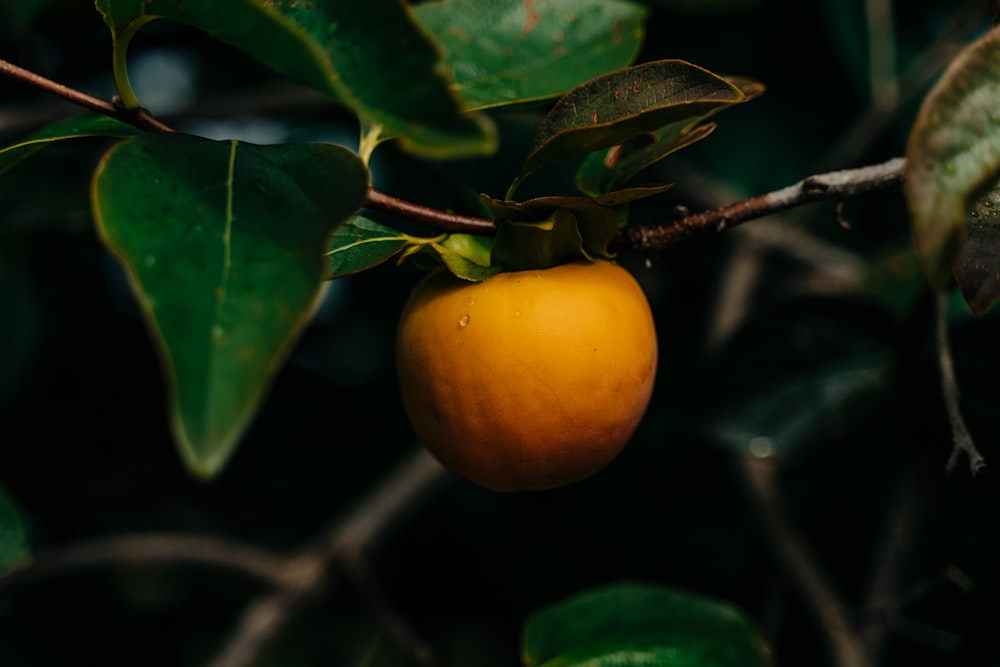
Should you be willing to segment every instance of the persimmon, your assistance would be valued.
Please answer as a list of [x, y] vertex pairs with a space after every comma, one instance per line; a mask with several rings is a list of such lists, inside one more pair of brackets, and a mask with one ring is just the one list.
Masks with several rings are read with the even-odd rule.
[[459, 475], [487, 489], [504, 492], [550, 489], [582, 480], [603, 469], [618, 456], [635, 431], [651, 399], [658, 359], [657, 337], [650, 305], [642, 288], [630, 272], [613, 261], [578, 261], [538, 270], [503, 272], [480, 282], [465, 281], [442, 269], [425, 277], [413, 288], [400, 316], [395, 356], [403, 407], [418, 438], [441, 463]]

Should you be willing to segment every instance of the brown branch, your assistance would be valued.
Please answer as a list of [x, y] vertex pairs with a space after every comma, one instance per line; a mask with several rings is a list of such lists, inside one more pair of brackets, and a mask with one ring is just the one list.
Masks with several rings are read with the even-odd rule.
[[959, 397], [960, 393], [954, 369], [954, 362], [948, 336], [947, 310], [948, 296], [947, 291], [939, 291], [936, 296], [936, 340], [943, 398], [953, 438], [953, 449], [947, 464], [947, 471], [952, 472], [961, 454], [966, 453], [969, 457], [970, 469], [974, 476], [984, 473], [987, 466], [984, 458], [978, 450], [967, 428], [959, 406]]
[[738, 459], [750, 492], [779, 558], [815, 614], [821, 629], [826, 635], [834, 655], [834, 662], [837, 667], [874, 667], [860, 635], [854, 627], [844, 606], [820, 572], [806, 546], [786, 515], [777, 491], [774, 477], [776, 472], [774, 459], [758, 458], [747, 455]]
[[[331, 578], [331, 563], [342, 562], [350, 573], [365, 572], [365, 550], [374, 546], [407, 513], [414, 510], [439, 483], [448, 479], [445, 469], [421, 446], [341, 520], [335, 522], [310, 544], [290, 555], [282, 555], [235, 541], [208, 536], [181, 534], [133, 535], [103, 539], [42, 554], [27, 564], [0, 576], [0, 593], [7, 593], [37, 582], [91, 568], [129, 564], [178, 566], [183, 565], [209, 566], [241, 573], [269, 585], [273, 589], [248, 605], [232, 635], [209, 665], [213, 667], [249, 667], [260, 652], [300, 610], [328, 589]], [[390, 608], [383, 597], [372, 601], [381, 621], [387, 625], [392, 635], [422, 662], [428, 662], [429, 650], [407, 627], [403, 619]]]
[[[302, 607], [319, 596], [330, 585], [330, 565], [335, 561], [353, 563], [364, 557], [363, 551], [374, 545], [405, 512], [413, 510], [435, 485], [447, 478], [444, 468], [422, 447], [418, 447], [412, 456], [407, 460], [341, 521], [335, 522], [312, 543], [290, 559], [284, 567], [290, 584], [256, 600], [247, 606], [236, 629], [214, 658], [208, 663], [209, 667], [249, 667], [257, 656]], [[404, 634], [398, 626], [393, 629], [397, 635]]]
[[105, 101], [41, 76], [35, 73], [17, 66], [5, 60], [0, 59], [0, 73], [46, 91], [88, 109], [122, 121], [144, 130], [151, 131], [172, 131], [171, 128], [150, 116], [140, 109], [136, 110], [127, 110], [118, 106], [114, 103]]
[[662, 250], [676, 243], [698, 235], [727, 230], [747, 221], [800, 205], [828, 199], [844, 199], [893, 186], [901, 182], [904, 158], [898, 157], [880, 164], [849, 170], [835, 171], [809, 177], [791, 186], [708, 211], [687, 215], [664, 225], [645, 227], [632, 227], [624, 229], [615, 243], [616, 248], [647, 252]]
[[5, 593], [50, 577], [71, 574], [80, 570], [126, 564], [200, 565], [236, 571], [275, 586], [284, 586], [286, 582], [283, 573], [284, 557], [250, 545], [210, 536], [183, 534], [166, 534], [154, 533], [106, 538], [39, 555], [25, 566], [0, 576], [0, 593]]
[[370, 188], [365, 204], [369, 208], [391, 213], [429, 224], [446, 232], [491, 235], [495, 234], [497, 229], [495, 222], [489, 219], [458, 215], [395, 198]]

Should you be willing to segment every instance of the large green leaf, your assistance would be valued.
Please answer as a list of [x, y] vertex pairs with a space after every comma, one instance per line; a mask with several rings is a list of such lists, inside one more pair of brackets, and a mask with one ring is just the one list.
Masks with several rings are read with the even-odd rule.
[[627, 582], [609, 585], [582, 593], [536, 612], [528, 618], [524, 628], [522, 646], [524, 663], [528, 667], [765, 667], [772, 663], [769, 649], [750, 620], [738, 608], [721, 601], [664, 587]]
[[389, 135], [399, 136], [404, 146], [420, 154], [436, 156], [483, 154], [494, 149], [494, 130], [485, 117], [464, 112], [447, 79], [440, 72], [440, 54], [400, 0], [270, 2], [255, 0], [214, 0], [210, 2], [191, 2], [184, 0], [96, 0], [114, 38], [116, 76], [125, 105], [135, 106], [125, 75], [125, 55], [130, 39], [141, 26], [155, 18], [165, 18], [198, 27], [213, 37], [230, 44], [275, 69], [335, 98], [368, 122], [383, 126]]
[[30, 557], [27, 522], [24, 518], [20, 509], [4, 489], [0, 486], [0, 570], [16, 566], [22, 563]]
[[56, 142], [68, 139], [99, 136], [103, 137], [124, 138], [140, 134], [140, 130], [123, 122], [105, 116], [91, 115], [82, 115], [54, 123], [12, 144], [0, 149], [0, 175], [34, 153]]
[[332, 144], [294, 144], [266, 146], [172, 134], [152, 134], [124, 140], [106, 154], [93, 179], [93, 209], [100, 236], [123, 263], [161, 352], [169, 387], [172, 422], [184, 460], [194, 473], [208, 478], [216, 474], [227, 461], [305, 323], [328, 270], [324, 255], [332, 229], [357, 210], [367, 193], [368, 172], [354, 153]]
[[967, 47], [954, 59], [922, 103], [910, 133], [905, 150], [904, 190], [911, 218], [913, 239], [923, 272], [931, 285], [941, 288], [951, 284], [966, 230], [966, 223], [971, 205], [1000, 179], [1000, 58], [1000, 28], [995, 28]]
[[642, 64], [595, 78], [569, 92], [556, 103], [543, 120], [536, 134], [528, 156], [507, 194], [510, 199], [513, 191], [527, 175], [551, 162], [619, 145], [643, 134], [686, 121], [691, 124], [714, 113], [721, 108], [748, 100], [749, 96], [735, 83], [682, 60], [661, 60]]
[[640, 5], [622, 0], [539, 0], [529, 3], [519, 0], [432, 0], [415, 6], [416, 16], [443, 47], [445, 64], [467, 108], [478, 109], [553, 98], [594, 77], [631, 65], [641, 47], [647, 10]]

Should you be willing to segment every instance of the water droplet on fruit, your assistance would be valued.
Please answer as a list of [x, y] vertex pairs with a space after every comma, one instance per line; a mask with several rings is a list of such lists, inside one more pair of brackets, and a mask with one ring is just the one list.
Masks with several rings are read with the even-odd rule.
[[470, 320], [470, 317], [467, 313], [460, 318], [459, 322], [459, 326], [464, 328], [465, 327], [469, 324]]

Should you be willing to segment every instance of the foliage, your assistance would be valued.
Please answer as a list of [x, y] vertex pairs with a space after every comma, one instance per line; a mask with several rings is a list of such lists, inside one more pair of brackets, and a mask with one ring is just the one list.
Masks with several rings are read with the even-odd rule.
[[[850, 142], [846, 119], [881, 93], [858, 88], [876, 70], [854, 49], [862, 9], [832, 0], [792, 9], [771, 0], [701, 2], [618, 0], [255, 1], [98, 0], [93, 4], [39, 0], [0, 6], [0, 56], [88, 91], [103, 79], [117, 102], [104, 112], [57, 109], [48, 117], [3, 130], [0, 156], [0, 439], [11, 458], [0, 477], [0, 564], [13, 575], [32, 568], [32, 553], [119, 528], [212, 528], [285, 547], [362, 493], [409, 437], [385, 358], [400, 305], [420, 272], [439, 265], [468, 281], [580, 259], [613, 259], [635, 268], [656, 307], [664, 359], [651, 409], [621, 461], [594, 480], [548, 495], [501, 499], [461, 486], [440, 521], [415, 522], [406, 564], [377, 559], [417, 618], [442, 573], [459, 578], [460, 564], [478, 563], [491, 579], [472, 604], [460, 584], [445, 586], [419, 629], [453, 651], [441, 664], [489, 663], [487, 647], [504, 646], [527, 664], [710, 665], [819, 664], [824, 626], [786, 607], [780, 633], [764, 626], [762, 569], [774, 569], [752, 532], [729, 463], [762, 459], [781, 468], [794, 515], [833, 580], [861, 607], [867, 559], [881, 545], [892, 487], [919, 478], [943, 501], [925, 510], [946, 546], [918, 551], [911, 570], [894, 573], [905, 613], [948, 629], [922, 638], [940, 655], [984, 665], [992, 651], [980, 628], [996, 609], [988, 600], [953, 604], [940, 581], [970, 568], [994, 591], [988, 567], [1000, 542], [981, 533], [1000, 507], [982, 486], [951, 487], [943, 472], [955, 416], [942, 408], [932, 323], [934, 295], [948, 305], [964, 411], [980, 443], [1000, 430], [992, 404], [999, 189], [997, 32], [982, 15], [946, 61], [937, 61], [866, 141]], [[735, 234], [656, 249], [643, 263], [622, 240], [622, 231], [651, 229], [687, 212], [778, 189], [809, 174], [901, 154], [906, 158], [900, 193], [845, 202], [850, 226], [800, 212], [795, 226], [756, 220]], [[357, 663], [410, 664], [413, 655], [396, 655], [376, 619], [331, 606], [278, 642], [259, 664], [310, 664], [310, 651]], [[186, 617], [185, 596], [217, 594], [197, 615], [229, 610], [235, 584], [125, 570], [92, 581], [90, 595], [110, 609]], [[145, 56], [198, 53], [201, 100], [179, 110], [160, 110]], [[898, 57], [911, 66], [952, 11], [927, 0], [899, 17]], [[226, 628], [208, 624], [163, 664], [202, 664]], [[0, 600], [7, 620], [59, 609], [60, 591]], [[18, 664], [31, 638], [16, 622], [0, 639], [0, 661]], [[212, 99], [240, 103], [221, 132], [203, 110]], [[3, 81], [10, 101], [38, 103], [49, 92]], [[885, 664], [903, 664], [926, 648], [897, 638]], [[292, 92], [297, 104], [279, 110], [280, 131], [265, 122], [270, 102]], [[778, 24], [799, 26], [779, 44], [760, 36]], [[365, 658], [338, 653], [374, 632]], [[835, 78], [797, 73], [799, 55]], [[699, 179], [706, 174], [732, 188], [721, 197]], [[734, 269], [747, 261], [761, 279], [747, 284]], [[79, 507], [111, 497], [96, 520]], [[174, 131], [142, 130], [151, 117]], [[241, 133], [241, 118], [264, 134]]]

